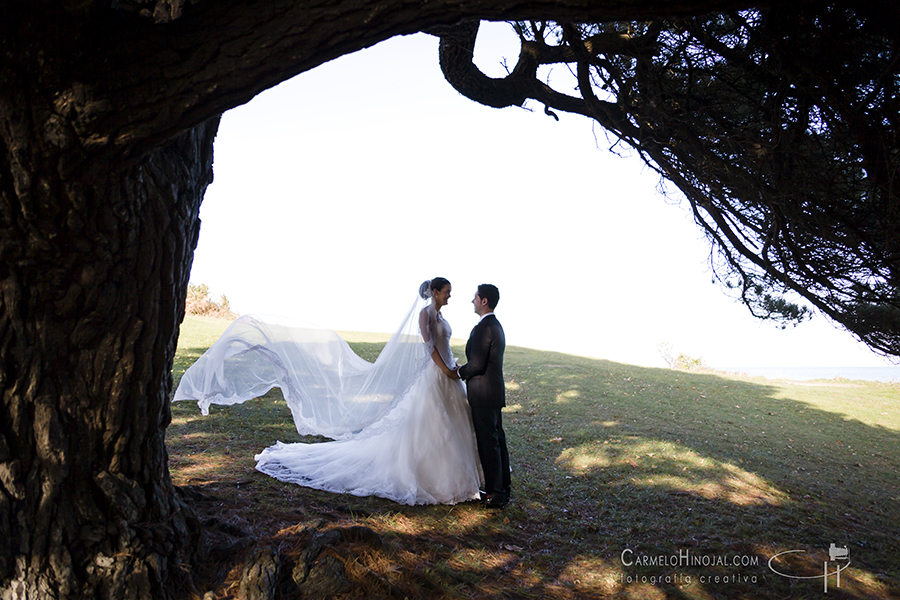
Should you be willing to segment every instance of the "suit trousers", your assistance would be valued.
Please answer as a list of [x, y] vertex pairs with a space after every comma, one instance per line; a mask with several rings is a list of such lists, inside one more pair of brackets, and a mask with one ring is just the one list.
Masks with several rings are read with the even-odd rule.
[[498, 407], [479, 407], [471, 406], [472, 416], [478, 451], [485, 479], [485, 494], [501, 494], [508, 499], [511, 493], [509, 458], [505, 433], [502, 426], [502, 409]]

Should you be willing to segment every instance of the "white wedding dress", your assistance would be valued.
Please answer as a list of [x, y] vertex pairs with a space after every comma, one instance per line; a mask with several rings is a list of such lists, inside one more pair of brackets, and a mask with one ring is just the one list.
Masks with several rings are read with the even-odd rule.
[[195, 399], [205, 415], [210, 404], [232, 404], [258, 397], [276, 385], [281, 388], [300, 434], [321, 434], [336, 440], [322, 443], [276, 443], [256, 456], [258, 470], [279, 480], [332, 492], [384, 497], [403, 504], [451, 504], [478, 499], [482, 479], [469, 408], [463, 382], [446, 377], [430, 356], [434, 348], [451, 369], [457, 365], [450, 349], [451, 326], [430, 303], [423, 307], [418, 300], [374, 363], [360, 359], [336, 333], [316, 328], [288, 326], [247, 316], [235, 321], [217, 342], [184, 374], [173, 400]]

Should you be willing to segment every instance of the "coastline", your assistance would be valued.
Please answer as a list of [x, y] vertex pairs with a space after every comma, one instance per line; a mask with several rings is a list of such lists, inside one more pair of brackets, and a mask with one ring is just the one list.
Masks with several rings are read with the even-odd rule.
[[900, 366], [879, 366], [875, 367], [731, 367], [715, 368], [715, 370], [739, 375], [760, 376], [770, 379], [801, 380], [830, 380], [835, 379], [873, 381], [892, 383], [900, 382]]

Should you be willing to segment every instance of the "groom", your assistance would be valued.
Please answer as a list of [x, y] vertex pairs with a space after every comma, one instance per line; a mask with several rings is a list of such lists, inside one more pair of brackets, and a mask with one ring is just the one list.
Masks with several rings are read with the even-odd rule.
[[475, 311], [481, 318], [478, 324], [473, 328], [466, 346], [467, 363], [459, 367], [457, 375], [466, 382], [468, 400], [472, 410], [472, 416], [478, 451], [485, 479], [485, 506], [492, 508], [503, 508], [509, 501], [511, 492], [509, 462], [505, 433], [502, 426], [502, 409], [505, 405], [505, 386], [502, 369], [505, 346], [504, 331], [493, 312], [499, 300], [499, 291], [493, 284], [480, 284], [473, 300]]

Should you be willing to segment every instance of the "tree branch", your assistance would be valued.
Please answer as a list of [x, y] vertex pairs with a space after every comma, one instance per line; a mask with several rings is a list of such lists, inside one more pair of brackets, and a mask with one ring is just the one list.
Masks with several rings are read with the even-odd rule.
[[[221, 0], [193, 3], [182, 0], [121, 0], [113, 10], [107, 0], [56, 2], [40, 0], [31, 3], [12, 1], [0, 4], [0, 39], [8, 56], [23, 57], [22, 62], [0, 66], [0, 91], [10, 79], [10, 69], [42, 91], [43, 99], [30, 98], [31, 105], [44, 105], [36, 116], [39, 122], [62, 115], [70, 121], [75, 140], [88, 152], [128, 146], [137, 156], [171, 136], [251, 99], [258, 93], [315, 66], [393, 37], [473, 18], [495, 20], [529, 19], [584, 20], [642, 18], [662, 14], [691, 14], [744, 7], [761, 3], [750, 0], [685, 0], [674, 4], [667, 0], [631, 0], [614, 3], [587, 3], [577, 0], [514, 2], [437, 0], [420, 5], [398, 0], [346, 0], [319, 4], [294, 0]], [[63, 52], [45, 52], [48, 43], [66, 47]], [[62, 61], [46, 62], [45, 56], [68, 55]]]

